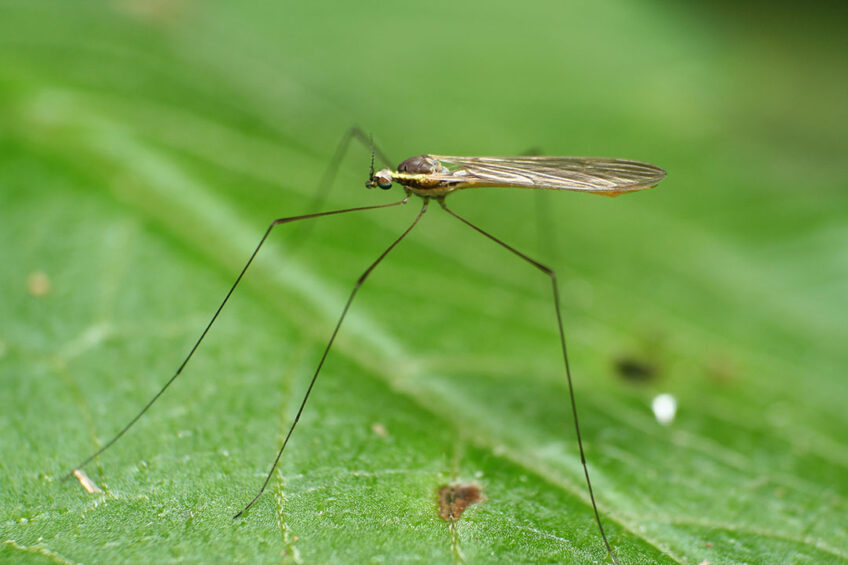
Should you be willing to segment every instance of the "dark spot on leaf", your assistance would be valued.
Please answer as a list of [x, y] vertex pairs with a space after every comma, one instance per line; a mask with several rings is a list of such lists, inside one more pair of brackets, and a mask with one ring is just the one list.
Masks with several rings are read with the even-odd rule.
[[656, 378], [658, 371], [655, 365], [645, 360], [632, 356], [622, 356], [615, 360], [615, 369], [619, 376], [626, 380], [634, 382], [647, 382]]
[[455, 484], [442, 486], [438, 492], [438, 497], [439, 515], [446, 521], [452, 522], [457, 520], [469, 505], [476, 503], [483, 500], [483, 495], [480, 487], [475, 484]]

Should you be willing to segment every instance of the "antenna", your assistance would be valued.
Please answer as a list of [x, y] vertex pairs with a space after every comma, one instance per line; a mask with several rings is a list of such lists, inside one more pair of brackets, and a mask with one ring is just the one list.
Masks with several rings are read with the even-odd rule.
[[369, 178], [373, 179], [375, 172], [375, 155], [376, 149], [373, 140], [373, 134], [369, 134], [369, 141], [371, 148], [370, 174]]

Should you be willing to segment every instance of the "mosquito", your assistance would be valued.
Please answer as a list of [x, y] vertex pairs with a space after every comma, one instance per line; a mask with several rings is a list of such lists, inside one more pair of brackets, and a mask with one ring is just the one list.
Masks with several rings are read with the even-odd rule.
[[550, 279], [563, 362], [578, 449], [596, 524], [607, 552], [614, 563], [619, 563], [607, 538], [596, 503], [582, 441], [563, 324], [557, 280], [554, 270], [520, 251], [447, 207], [446, 198], [456, 190], [484, 187], [513, 187], [518, 188], [575, 191], [610, 196], [652, 188], [667, 175], [663, 169], [652, 164], [624, 159], [557, 156], [451, 156], [428, 154], [411, 157], [400, 163], [396, 169], [386, 168], [375, 170], [375, 155], [388, 165], [390, 161], [359, 128], [352, 128], [342, 140], [321, 182], [324, 193], [319, 195], [313, 204], [316, 208], [321, 205], [351, 138], [370, 146], [371, 162], [366, 187], [390, 190], [396, 183], [404, 192], [403, 199], [394, 202], [312, 213], [275, 219], [269, 225], [239, 274], [196, 341], [173, 375], [134, 417], [104, 445], [66, 474], [63, 479], [79, 474], [84, 467], [118, 441], [151, 407], [164, 393], [182, 372], [209, 331], [274, 228], [280, 225], [328, 216], [406, 205], [414, 195], [421, 199], [421, 208], [412, 222], [367, 268], [357, 280], [344, 306], [269, 472], [257, 493], [233, 518], [239, 518], [256, 503], [270, 482], [303, 411], [342, 324], [358, 291], [371, 273], [385, 258], [417, 225], [427, 210], [431, 201], [435, 201], [445, 212], [546, 275]]

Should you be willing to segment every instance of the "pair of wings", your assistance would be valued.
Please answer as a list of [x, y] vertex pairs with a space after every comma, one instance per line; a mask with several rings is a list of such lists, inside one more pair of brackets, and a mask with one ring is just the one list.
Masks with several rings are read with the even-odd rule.
[[666, 173], [662, 168], [647, 163], [622, 159], [552, 156], [474, 157], [429, 155], [444, 165], [447, 171], [427, 176], [436, 179], [442, 179], [449, 183], [456, 183], [456, 188], [492, 186], [582, 191], [613, 196], [622, 193], [653, 187], [665, 177]]

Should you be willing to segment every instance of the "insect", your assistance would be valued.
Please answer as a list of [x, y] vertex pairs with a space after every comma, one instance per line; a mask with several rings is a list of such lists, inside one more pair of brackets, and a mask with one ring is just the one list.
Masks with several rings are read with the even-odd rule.
[[[581, 437], [563, 326], [557, 280], [555, 271], [501, 240], [447, 207], [445, 198], [457, 190], [484, 187], [515, 187], [520, 188], [577, 191], [610, 196], [655, 187], [665, 176], [665, 171], [657, 166], [641, 162], [619, 159], [549, 156], [485, 157], [448, 156], [429, 154], [409, 158], [399, 164], [396, 169], [386, 168], [375, 171], [375, 156], [388, 163], [383, 153], [371, 143], [371, 163], [366, 187], [390, 190], [396, 183], [405, 192], [401, 200], [388, 203], [306, 214], [275, 219], [269, 225], [241, 271], [195, 343], [172, 377], [120, 431], [93, 454], [84, 460], [64, 477], [79, 476], [80, 470], [119, 440], [147, 411], [179, 376], [209, 331], [272, 231], [280, 225], [327, 216], [406, 205], [414, 195], [420, 198], [422, 208], [412, 222], [368, 267], [356, 281], [319, 361], [302, 400], [268, 474], [256, 495], [233, 518], [239, 518], [258, 500], [268, 485], [298, 422], [347, 313], [359, 289], [371, 273], [383, 260], [416, 226], [433, 200], [450, 215], [545, 274], [551, 282], [565, 373], [578, 448], [596, 523], [605, 547], [612, 560], [618, 562], [606, 535], [595, 500]], [[329, 186], [348, 143], [353, 137], [366, 144], [366, 138], [359, 128], [353, 128], [343, 139], [322, 182], [322, 186]]]

